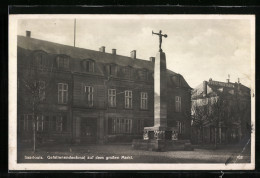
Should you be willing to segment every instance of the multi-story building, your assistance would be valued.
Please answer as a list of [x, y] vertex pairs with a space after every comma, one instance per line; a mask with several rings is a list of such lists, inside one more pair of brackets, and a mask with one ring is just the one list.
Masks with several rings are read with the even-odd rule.
[[[60, 140], [84, 143], [94, 142], [99, 143], [118, 141], [126, 142], [130, 141], [134, 138], [142, 138], [143, 128], [147, 126], [153, 126], [154, 116], [154, 103], [153, 99], [154, 95], [153, 83], [154, 57], [152, 57], [148, 60], [137, 59], [135, 49], [131, 52], [129, 57], [118, 55], [115, 48], [111, 53], [107, 53], [104, 46], [97, 51], [79, 48], [31, 38], [29, 33], [26, 37], [22, 36], [18, 36], [18, 50], [17, 54], [18, 68], [18, 132], [21, 140], [31, 140], [33, 128], [34, 118], [35, 118], [35, 128], [38, 137], [49, 141]], [[168, 126], [173, 127], [177, 126], [179, 129], [179, 138], [190, 138], [190, 127], [191, 89], [183, 77], [175, 72], [168, 70], [168, 121]], [[28, 84], [32, 86], [33, 90], [28, 88]]]
[[231, 83], [228, 78], [226, 82], [213, 81], [211, 78], [209, 81], [205, 81], [197, 87], [192, 91], [192, 139], [191, 137], [193, 143], [220, 144], [237, 143], [246, 137], [247, 141], [249, 136], [250, 139], [251, 119], [251, 102], [250, 89], [239, 82]]

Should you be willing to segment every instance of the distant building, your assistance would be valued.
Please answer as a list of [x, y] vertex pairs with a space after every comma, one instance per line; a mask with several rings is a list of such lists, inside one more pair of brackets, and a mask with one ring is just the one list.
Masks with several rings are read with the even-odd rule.
[[[17, 60], [18, 64], [18, 140], [31, 142], [32, 138], [33, 124], [33, 114], [35, 115], [36, 123], [37, 138], [42, 141], [62, 141], [82, 143], [100, 143], [118, 141], [125, 142], [130, 141], [134, 138], [142, 138], [143, 130], [144, 126], [153, 126], [154, 110], [153, 67], [155, 58], [151, 56], [150, 61], [137, 59], [135, 50], [130, 53], [130, 57], [118, 55], [115, 48], [111, 53], [107, 53], [104, 46], [97, 51], [68, 46], [22, 36], [18, 36]], [[191, 89], [183, 77], [175, 72], [168, 70], [168, 125], [171, 127], [178, 127], [180, 138], [190, 138], [190, 127]]]
[[232, 83], [228, 80], [225, 82], [213, 81], [211, 78], [209, 81], [205, 81], [200, 85], [193, 90], [192, 95], [192, 138], [192, 142], [197, 144], [201, 143], [214, 144], [212, 143], [220, 144], [237, 143], [243, 139], [250, 136], [251, 122], [251, 102], [250, 89], [239, 82]]

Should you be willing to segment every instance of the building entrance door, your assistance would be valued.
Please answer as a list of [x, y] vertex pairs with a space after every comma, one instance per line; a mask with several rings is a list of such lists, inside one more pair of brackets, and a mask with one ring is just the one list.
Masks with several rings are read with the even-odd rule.
[[81, 130], [80, 136], [81, 134], [81, 143], [96, 143], [97, 139], [97, 119], [95, 118], [82, 118], [81, 120], [81, 124], [80, 128], [81, 126], [80, 132]]

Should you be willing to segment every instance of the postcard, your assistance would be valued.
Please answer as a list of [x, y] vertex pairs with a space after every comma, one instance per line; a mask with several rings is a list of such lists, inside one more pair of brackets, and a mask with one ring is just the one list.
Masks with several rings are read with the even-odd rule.
[[75, 14], [65, 15], [44, 14], [25, 15], [9, 14], [9, 167], [9, 171], [48, 170], [251, 170], [255, 169], [255, 15], [115, 15], [111, 14], [101, 15], [79, 15]]

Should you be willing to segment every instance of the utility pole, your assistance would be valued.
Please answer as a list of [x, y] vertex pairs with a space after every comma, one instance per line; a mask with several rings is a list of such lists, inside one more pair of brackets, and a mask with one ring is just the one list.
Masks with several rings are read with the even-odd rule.
[[74, 46], [75, 48], [76, 36], [76, 19], [74, 19]]

